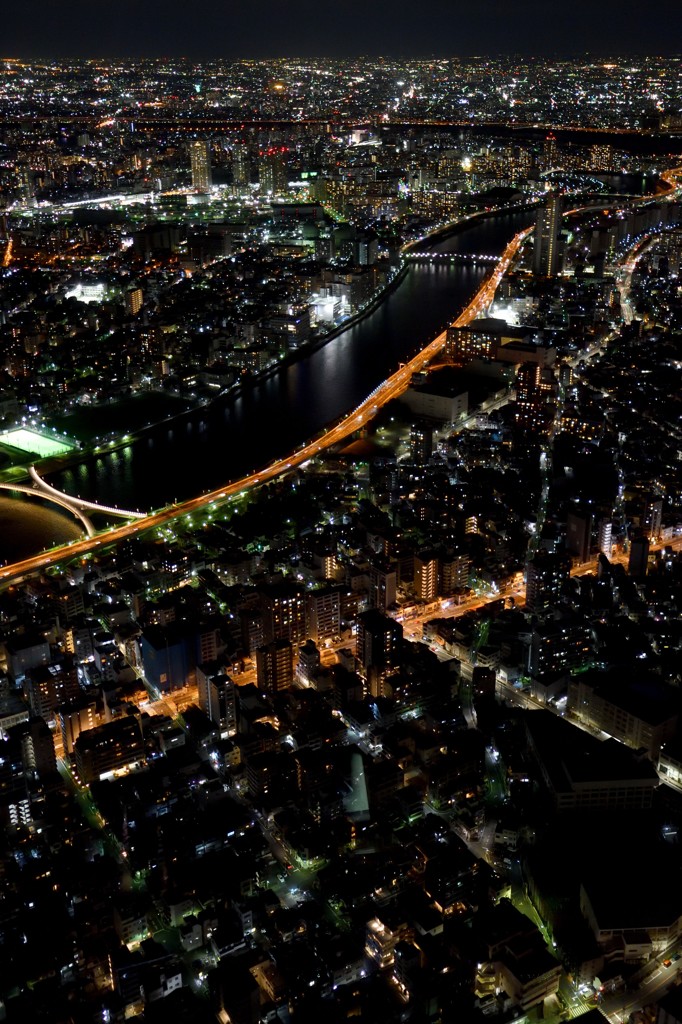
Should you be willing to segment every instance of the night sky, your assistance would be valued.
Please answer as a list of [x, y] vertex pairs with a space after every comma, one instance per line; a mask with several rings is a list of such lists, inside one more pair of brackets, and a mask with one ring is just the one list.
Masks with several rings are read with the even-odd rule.
[[296, 56], [343, 57], [384, 55], [414, 57], [510, 53], [569, 56], [590, 52], [597, 54], [670, 54], [682, 52], [682, 3], [678, 0], [661, 0], [649, 6], [637, 0], [469, 0], [297, 0], [107, 0], [35, 0], [31, 3], [2, 0], [0, 7], [0, 54], [11, 57], [92, 56], [185, 56], [191, 59]]

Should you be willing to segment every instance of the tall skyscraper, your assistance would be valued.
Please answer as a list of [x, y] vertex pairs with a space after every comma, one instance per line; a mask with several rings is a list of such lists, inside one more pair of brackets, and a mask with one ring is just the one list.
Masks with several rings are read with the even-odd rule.
[[18, 176], [20, 184], [21, 196], [26, 201], [32, 201], [35, 197], [35, 176], [33, 170], [27, 165], [22, 165], [18, 170]]
[[634, 538], [631, 542], [628, 563], [628, 574], [633, 577], [641, 579], [647, 575], [648, 563], [650, 544], [648, 537], [644, 536], [640, 536]]
[[377, 557], [370, 564], [370, 585], [368, 602], [369, 606], [385, 610], [395, 603], [397, 594], [397, 573], [394, 565]]
[[540, 552], [527, 562], [526, 579], [526, 608], [532, 612], [543, 612], [559, 603], [564, 586], [568, 582], [570, 574], [570, 560], [565, 554], [551, 554], [544, 552]]
[[260, 647], [256, 652], [257, 685], [260, 689], [271, 694], [277, 693], [292, 686], [294, 676], [293, 669], [293, 660], [294, 652], [291, 642], [285, 639], [281, 639]]
[[562, 200], [560, 195], [552, 194], [544, 205], [537, 213], [534, 240], [533, 273], [550, 277], [556, 275], [560, 268], [560, 245], [559, 234], [561, 225], [562, 209]]
[[433, 427], [429, 424], [421, 422], [417, 422], [411, 425], [410, 434], [410, 456], [412, 461], [417, 465], [425, 465], [431, 457], [433, 449]]
[[[222, 669], [212, 672], [211, 665], [198, 667], [197, 672], [197, 683], [199, 702], [199, 706], [212, 721], [220, 727], [222, 736], [233, 736], [236, 732], [236, 698], [235, 685], [231, 677]], [[213, 667], [218, 664], [212, 663]]]
[[569, 512], [567, 516], [566, 533], [566, 548], [573, 555], [577, 557], [579, 563], [583, 563], [589, 560], [591, 544], [592, 516], [589, 512], [582, 514], [576, 510]]
[[372, 696], [384, 696], [384, 682], [387, 677], [398, 671], [402, 663], [403, 628], [397, 621], [381, 613], [378, 609], [371, 609], [358, 616], [357, 637], [357, 658], [368, 683], [369, 690]]
[[641, 519], [641, 525], [647, 537], [654, 540], [658, 538], [661, 532], [662, 522], [663, 500], [655, 498], [648, 498], [645, 501]]
[[212, 184], [211, 159], [210, 144], [204, 140], [195, 140], [190, 143], [191, 174], [192, 172], [192, 186], [197, 192], [206, 193], [210, 191]]
[[554, 399], [556, 391], [556, 384], [551, 369], [542, 367], [533, 363], [524, 363], [519, 366], [517, 375], [515, 420], [518, 430], [526, 434], [535, 435], [546, 433], [551, 425], [554, 411]]
[[613, 148], [607, 144], [597, 144], [590, 147], [590, 169], [598, 171], [608, 171], [614, 168], [614, 157]]
[[468, 586], [470, 564], [472, 559], [467, 555], [451, 549], [443, 553], [440, 559], [440, 593], [444, 596], [449, 596]]
[[276, 149], [270, 149], [261, 155], [259, 166], [259, 178], [262, 194], [281, 194], [287, 191], [287, 174], [285, 162], [281, 152]]
[[305, 597], [305, 611], [308, 635], [313, 641], [318, 642], [331, 638], [339, 634], [341, 626], [341, 588], [334, 586], [330, 586], [311, 591]]
[[250, 157], [249, 151], [247, 145], [239, 144], [234, 146], [232, 153], [233, 184], [239, 188], [248, 186], [251, 180]]
[[306, 618], [306, 603], [304, 590], [296, 585], [281, 583], [262, 587], [260, 591], [260, 603], [263, 619], [263, 630], [266, 644], [274, 640], [287, 639], [293, 644], [302, 643], [307, 637]]
[[599, 521], [598, 528], [598, 533], [597, 544], [599, 551], [603, 553], [607, 558], [611, 559], [613, 543], [612, 538], [613, 526], [611, 520], [604, 518]]
[[553, 133], [549, 133], [546, 138], [543, 145], [542, 164], [544, 171], [550, 171], [557, 167], [559, 162], [559, 157], [556, 137]]
[[439, 559], [436, 551], [420, 552], [414, 556], [414, 586], [417, 599], [426, 602], [433, 601], [438, 596], [439, 588]]

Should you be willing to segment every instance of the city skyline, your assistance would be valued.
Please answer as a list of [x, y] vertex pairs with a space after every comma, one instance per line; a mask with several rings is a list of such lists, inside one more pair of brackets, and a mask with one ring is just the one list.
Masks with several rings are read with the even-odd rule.
[[87, 0], [70, 0], [58, 6], [45, 1], [28, 9], [17, 5], [3, 14], [3, 50], [6, 56], [30, 59], [47, 56], [97, 58], [166, 56], [193, 59], [257, 59], [294, 56], [339, 58], [390, 55], [414, 58], [516, 53], [566, 57], [584, 53], [614, 55], [673, 55], [679, 48], [680, 10], [673, 0], [662, 0], [655, 19], [649, 19], [643, 32], [639, 8], [630, 0], [620, 4], [611, 0], [596, 7], [584, 1], [554, 8], [549, 19], [545, 5], [533, 0], [512, 6], [496, 2], [454, 7], [443, 0], [429, 0], [420, 6], [418, 18], [409, 0], [396, 0], [389, 10], [352, 0], [341, 8], [330, 7], [323, 12], [309, 0], [298, 0], [285, 6], [267, 0], [235, 10], [220, 0], [205, 2], [198, 17], [177, 0], [162, 4], [156, 0], [141, 6], [131, 0], [123, 0], [116, 7], [116, 17], [103, 22], [94, 16]]

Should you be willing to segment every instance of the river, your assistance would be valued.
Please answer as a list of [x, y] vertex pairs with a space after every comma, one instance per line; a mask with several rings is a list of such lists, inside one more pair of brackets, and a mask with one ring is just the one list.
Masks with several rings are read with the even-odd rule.
[[[106, 504], [149, 511], [218, 486], [291, 451], [362, 400], [403, 361], [415, 353], [458, 313], [486, 275], [486, 267], [447, 263], [413, 263], [401, 282], [372, 313], [316, 350], [236, 395], [149, 431], [141, 440], [104, 456], [91, 456], [50, 478], [50, 483], [66, 492]], [[0, 498], [0, 560], [18, 560], [58, 541], [66, 541], [80, 534], [79, 525], [55, 510], [46, 522], [44, 508]], [[433, 245], [437, 252], [499, 254], [513, 234], [534, 220], [533, 210], [493, 215]]]

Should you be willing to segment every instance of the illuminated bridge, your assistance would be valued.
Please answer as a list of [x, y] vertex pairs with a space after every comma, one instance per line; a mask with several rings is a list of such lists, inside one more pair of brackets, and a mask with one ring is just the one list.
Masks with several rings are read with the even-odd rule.
[[144, 518], [146, 514], [138, 511], [126, 510], [111, 506], [106, 506], [66, 494], [53, 487], [41, 478], [34, 466], [29, 466], [29, 473], [32, 483], [28, 484], [6, 483], [0, 484], [0, 489], [22, 493], [41, 498], [63, 507], [81, 521], [88, 537], [93, 537], [97, 531], [86, 512], [96, 512], [129, 520]]
[[501, 257], [497, 255], [460, 253], [450, 252], [411, 251], [404, 254], [404, 258], [413, 262], [446, 263], [480, 265], [495, 265], [499, 262]]

